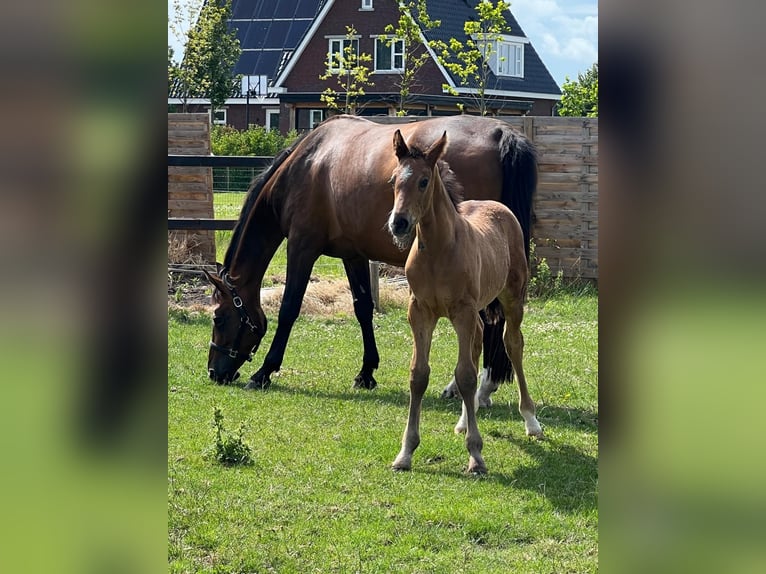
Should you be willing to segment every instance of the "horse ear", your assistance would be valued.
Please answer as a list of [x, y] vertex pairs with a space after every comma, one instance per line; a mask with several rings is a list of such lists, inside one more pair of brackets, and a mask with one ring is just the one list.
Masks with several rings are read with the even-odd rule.
[[427, 161], [433, 165], [435, 165], [437, 160], [441, 157], [446, 147], [447, 143], [447, 135], [445, 130], [440, 139], [433, 144], [426, 150], [425, 155]]
[[409, 155], [409, 150], [399, 129], [398, 128], [394, 134], [393, 145], [396, 156], [400, 159]]
[[[220, 291], [223, 291], [223, 283], [220, 277], [216, 274], [211, 273], [204, 269], [203, 268], [203, 272], [206, 276], [211, 284], [215, 287]], [[220, 268], [218, 271], [220, 272]]]

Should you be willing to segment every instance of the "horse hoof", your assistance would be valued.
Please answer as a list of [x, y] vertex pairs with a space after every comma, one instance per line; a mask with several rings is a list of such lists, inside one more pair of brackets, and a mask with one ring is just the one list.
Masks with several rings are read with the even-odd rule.
[[478, 466], [470, 467], [467, 469], [466, 474], [474, 476], [485, 476], [489, 473], [485, 466]]
[[377, 387], [377, 382], [372, 375], [366, 376], [361, 373], [355, 377], [354, 382], [353, 388], [357, 389], [361, 388], [371, 390]]
[[267, 377], [260, 378], [253, 377], [244, 388], [246, 390], [266, 390], [271, 384], [271, 380]]
[[449, 399], [460, 398], [454, 378], [453, 381], [448, 384], [445, 388], [441, 394], [441, 399]]

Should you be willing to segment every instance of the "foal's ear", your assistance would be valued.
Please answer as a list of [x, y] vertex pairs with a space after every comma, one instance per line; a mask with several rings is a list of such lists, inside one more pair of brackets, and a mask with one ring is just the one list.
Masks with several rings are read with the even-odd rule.
[[396, 156], [400, 159], [409, 155], [409, 150], [399, 129], [398, 128], [394, 134], [393, 145]]
[[427, 149], [425, 153], [425, 156], [427, 160], [431, 165], [435, 165], [437, 160], [441, 157], [446, 147], [447, 143], [447, 135], [445, 130], [440, 139], [438, 140]]

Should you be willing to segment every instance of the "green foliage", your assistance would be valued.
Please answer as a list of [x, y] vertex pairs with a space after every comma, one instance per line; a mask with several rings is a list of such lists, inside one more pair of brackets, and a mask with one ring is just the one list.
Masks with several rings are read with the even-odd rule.
[[423, 42], [421, 30], [425, 31], [441, 26], [441, 20], [431, 20], [427, 12], [426, 0], [411, 0], [399, 2], [399, 9], [400, 15], [396, 26], [390, 24], [385, 27], [385, 33], [393, 36], [386, 42], [389, 47], [395, 39], [404, 40], [404, 71], [400, 73], [398, 84], [400, 96], [397, 115], [403, 116], [407, 114], [406, 105], [412, 90], [416, 83], [417, 74], [420, 69], [430, 57]]
[[561, 116], [588, 117], [598, 117], [598, 63], [594, 63], [591, 68], [584, 73], [580, 73], [577, 80], [572, 82], [567, 75], [564, 85], [562, 87], [562, 96], [557, 113]]
[[232, 12], [231, 0], [210, 0], [203, 5], [195, 25], [188, 31], [183, 62], [173, 73], [179, 81], [184, 100], [189, 97], [200, 97], [209, 98], [213, 109], [221, 107], [227, 98], [238, 91], [239, 77], [233, 75], [233, 69], [241, 54], [241, 49], [235, 31], [228, 32], [227, 22]]
[[[482, 116], [487, 114], [487, 100], [486, 95], [491, 70], [489, 62], [496, 51], [496, 43], [501, 35], [510, 31], [504, 15], [511, 5], [503, 0], [499, 0], [494, 4], [490, 1], [479, 2], [475, 8], [477, 13], [477, 19], [464, 22], [464, 31], [467, 37], [465, 43], [451, 37], [448, 43], [441, 41], [434, 41], [431, 45], [438, 54], [439, 62], [453, 74], [458, 77], [462, 85], [467, 86], [472, 83], [476, 85], [475, 104]], [[453, 95], [458, 95], [458, 91], [444, 83], [443, 87]]]
[[527, 292], [529, 297], [545, 300], [564, 294], [583, 295], [595, 295], [597, 291], [593, 283], [585, 279], [577, 277], [566, 280], [561, 269], [554, 275], [545, 257], [537, 256], [535, 241], [530, 241], [530, 265], [532, 272], [529, 279]]
[[297, 139], [298, 135], [294, 130], [284, 136], [275, 130], [267, 130], [262, 126], [252, 126], [246, 130], [238, 130], [230, 126], [213, 125], [211, 129], [211, 147], [214, 155], [234, 155], [245, 156], [249, 155], [260, 156], [274, 156]]
[[214, 426], [216, 433], [214, 448], [212, 453], [216, 461], [225, 466], [246, 465], [252, 465], [252, 450], [250, 446], [244, 442], [244, 424], [240, 424], [237, 435], [233, 435], [227, 432], [223, 424], [223, 415], [220, 408], [214, 408]]
[[328, 70], [318, 78], [324, 80], [334, 79], [339, 91], [331, 87], [326, 88], [320, 96], [320, 100], [326, 104], [329, 108], [343, 113], [352, 114], [356, 112], [358, 97], [365, 94], [364, 87], [374, 85], [370, 78], [371, 69], [369, 65], [372, 61], [372, 56], [366, 53], [358, 53], [355, 48], [357, 40], [357, 30], [352, 26], [347, 26], [343, 50], [341, 53], [328, 54]]

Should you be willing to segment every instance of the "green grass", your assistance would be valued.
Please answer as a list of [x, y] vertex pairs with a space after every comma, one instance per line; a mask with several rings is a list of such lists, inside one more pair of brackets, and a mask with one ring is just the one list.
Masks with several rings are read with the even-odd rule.
[[[546, 300], [531, 300], [525, 319], [525, 371], [548, 439], [540, 442], [527, 438], [517, 408], [516, 384], [500, 387], [492, 407], [478, 412], [489, 476], [478, 478], [463, 474], [468, 458], [462, 439], [452, 432], [460, 411], [458, 402], [441, 400], [438, 395], [450, 378], [456, 356], [455, 337], [449, 322], [441, 320], [434, 335], [431, 381], [424, 403], [421, 426], [422, 443], [414, 455], [412, 472], [394, 473], [389, 466], [399, 449], [408, 404], [408, 372], [411, 338], [404, 308], [375, 316], [376, 334], [382, 357], [376, 377], [380, 386], [372, 392], [350, 389], [360, 365], [361, 341], [355, 319], [301, 317], [295, 325], [282, 368], [267, 392], [248, 392], [237, 386], [216, 386], [205, 378], [210, 318], [181, 310], [169, 312], [168, 475], [169, 567], [170, 572], [527, 572], [531, 573], [594, 572], [598, 571], [597, 502], [597, 295], [572, 296], [564, 293]], [[253, 459], [251, 466], [222, 467], [208, 454], [215, 441], [214, 408], [221, 408], [229, 432], [244, 424]], [[270, 330], [254, 362], [260, 364], [274, 330], [275, 318], [270, 316]], [[247, 363], [241, 378], [246, 379], [259, 365]]]
[[[238, 219], [245, 197], [245, 193], [232, 193], [218, 192], [213, 194], [215, 219]], [[271, 262], [264, 278], [263, 286], [267, 287], [273, 284], [275, 277], [284, 280], [287, 263], [286, 242], [283, 242]], [[325, 256], [321, 256], [314, 266], [314, 272], [320, 274], [324, 277], [335, 278], [345, 277], [345, 271], [341, 260]], [[223, 262], [231, 237], [231, 231], [222, 231], [215, 231], [216, 255], [216, 261]]]

